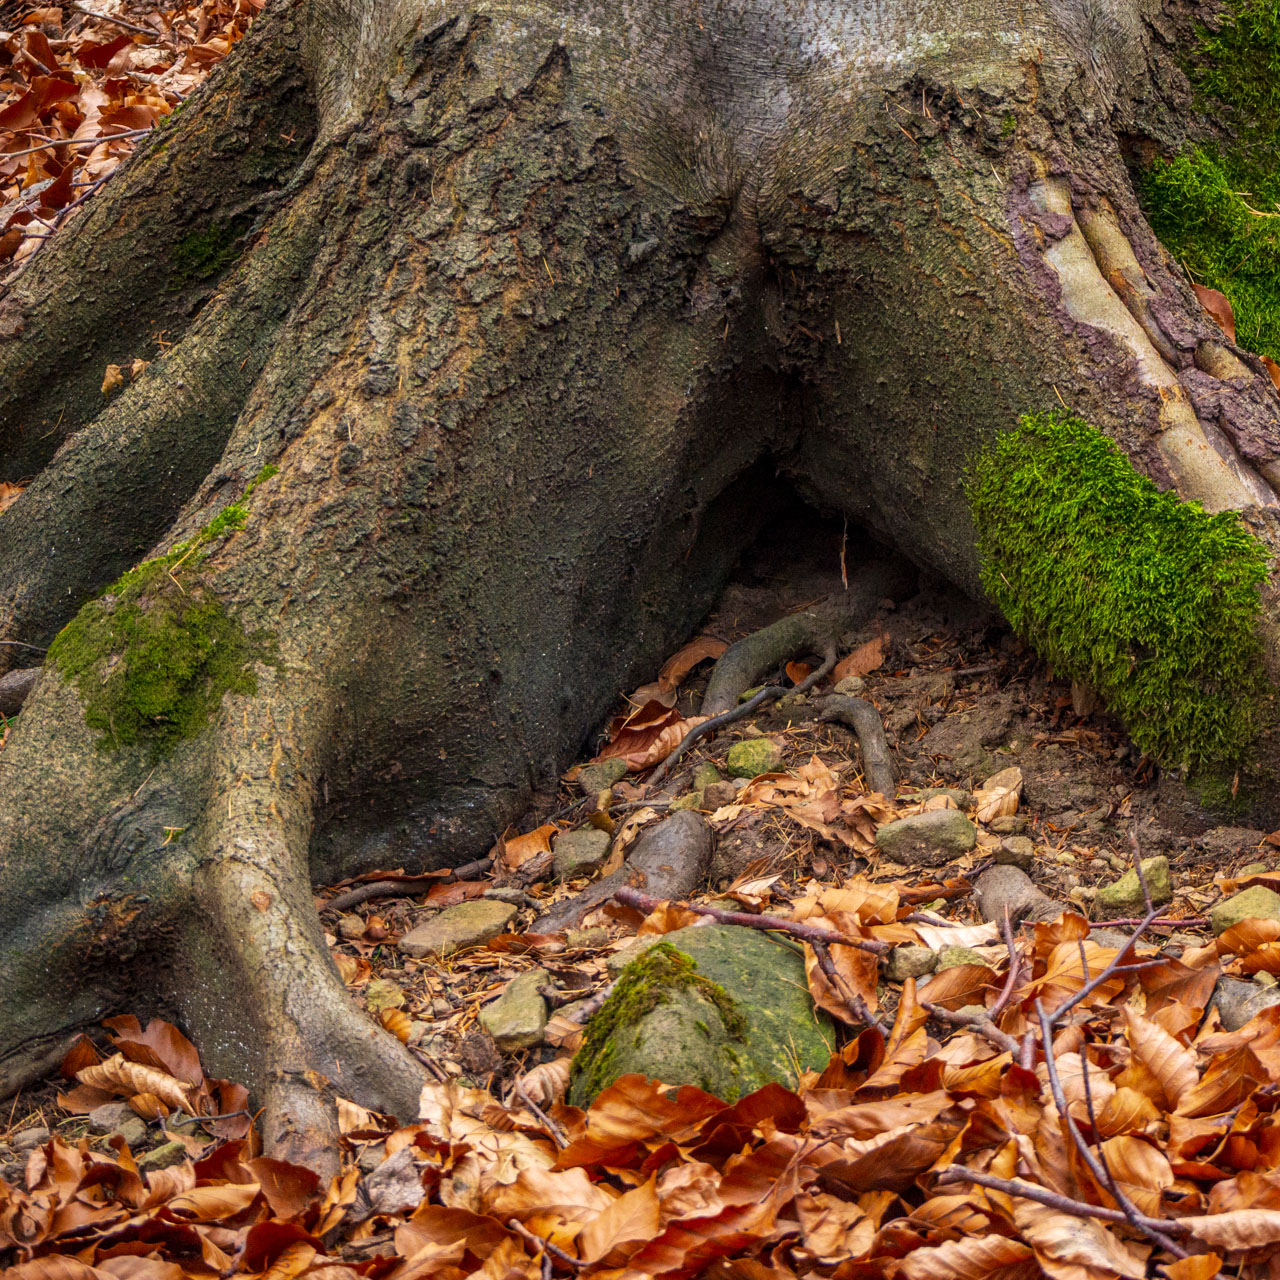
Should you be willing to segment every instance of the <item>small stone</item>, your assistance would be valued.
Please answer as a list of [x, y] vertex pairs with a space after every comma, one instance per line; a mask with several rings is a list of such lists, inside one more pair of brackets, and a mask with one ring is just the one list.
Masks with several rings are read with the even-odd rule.
[[675, 800], [669, 806], [669, 812], [675, 812], [689, 810], [697, 810], [703, 808], [704, 795], [702, 791], [695, 790], [689, 792]]
[[444, 955], [457, 950], [481, 945], [506, 930], [518, 913], [513, 905], [484, 899], [480, 899], [446, 908], [401, 938], [397, 946], [406, 955], [417, 958], [435, 955]]
[[529, 896], [523, 889], [513, 886], [496, 886], [484, 890], [481, 895], [482, 898], [508, 903], [518, 907], [526, 905], [530, 901]]
[[[1111, 919], [1144, 914], [1146, 903], [1136, 868], [1131, 869], [1117, 881], [1098, 889], [1095, 901], [1096, 916], [1100, 919]], [[1172, 900], [1173, 892], [1167, 858], [1161, 855], [1142, 860], [1141, 866], [1153, 905], [1164, 905]]]
[[1129, 944], [1132, 935], [1117, 929], [1102, 928], [1090, 931], [1089, 939], [1100, 946], [1123, 951]]
[[980, 953], [972, 949], [958, 946], [946, 946], [939, 951], [937, 957], [936, 971], [940, 973], [944, 970], [965, 965], [974, 965], [989, 966], [988, 960]]
[[435, 997], [431, 1003], [431, 1012], [434, 1017], [439, 1018], [447, 1017], [451, 1015], [453, 1011], [453, 1007], [449, 1001], [443, 997]]
[[21, 1130], [14, 1134], [10, 1142], [14, 1150], [19, 1152], [28, 1151], [48, 1141], [50, 1134], [49, 1127], [38, 1125]]
[[1264, 970], [1259, 972], [1254, 975], [1253, 980], [1260, 985], [1264, 987], [1270, 987], [1276, 985], [1277, 979], [1275, 975]]
[[108, 1102], [90, 1111], [87, 1118], [90, 1134], [103, 1135], [111, 1132], [131, 1118], [136, 1118], [136, 1113], [125, 1102]]
[[709, 786], [703, 791], [704, 807], [713, 812], [718, 808], [737, 802], [738, 788], [731, 782], [722, 781]]
[[693, 775], [692, 786], [697, 790], [703, 790], [723, 781], [721, 774], [714, 764], [708, 761], [700, 765]]
[[403, 1006], [406, 999], [404, 991], [394, 982], [385, 978], [376, 978], [369, 982], [365, 990], [365, 1000], [367, 1008], [373, 1013], [378, 1013], [385, 1009], [395, 1009]]
[[862, 694], [867, 686], [864, 678], [860, 676], [849, 676], [837, 682], [835, 689], [836, 694], [848, 696], [858, 696]]
[[890, 981], [904, 982], [909, 978], [919, 978], [934, 971], [938, 961], [938, 954], [927, 947], [911, 944], [902, 944], [892, 948], [886, 967], [886, 975]]
[[626, 776], [627, 768], [625, 761], [617, 756], [585, 765], [580, 768], [577, 778], [577, 785], [584, 795], [594, 798], [602, 791], [609, 790]]
[[567, 880], [589, 875], [601, 867], [609, 856], [611, 837], [607, 832], [593, 827], [585, 827], [559, 835], [554, 843], [553, 850], [555, 873], [560, 880]]
[[978, 1004], [968, 1004], [958, 1008], [957, 1013], [968, 1018], [980, 1018], [986, 1015], [986, 1006]]
[[1265, 833], [1256, 829], [1226, 826], [1211, 828], [1194, 841], [1199, 847], [1210, 853], [1229, 855], [1237, 853], [1247, 848], [1253, 850], [1265, 837]]
[[967, 809], [972, 802], [971, 792], [960, 788], [948, 787], [924, 787], [909, 798], [912, 803], [924, 803], [939, 796], [945, 796], [951, 799], [959, 809]]
[[413, 1044], [419, 1044], [432, 1030], [432, 1024], [421, 1020], [410, 1020], [408, 1039], [406, 1043]]
[[568, 930], [565, 935], [567, 948], [598, 948], [607, 944], [610, 936], [607, 928], [601, 927]]
[[1255, 886], [1234, 895], [1213, 907], [1209, 914], [1212, 931], [1216, 937], [1240, 922], [1251, 918], [1270, 919], [1280, 919], [1280, 896], [1264, 886]]
[[1028, 820], [1025, 816], [1013, 815], [1005, 815], [991, 820], [987, 825], [990, 832], [997, 835], [1009, 835], [1020, 834], [1026, 831], [1028, 827]]
[[183, 1143], [175, 1140], [164, 1143], [136, 1158], [136, 1163], [141, 1172], [156, 1171], [175, 1166], [188, 1159], [187, 1150]]
[[142, 1145], [146, 1140], [148, 1131], [146, 1122], [140, 1117], [133, 1115], [112, 1130], [108, 1137], [120, 1136], [132, 1150]]
[[386, 1157], [385, 1143], [373, 1143], [364, 1147], [357, 1159], [358, 1168], [366, 1175], [373, 1173], [382, 1164]]
[[1224, 976], [1219, 979], [1211, 1002], [1212, 1007], [1216, 1007], [1224, 1029], [1229, 1032], [1238, 1030], [1264, 1009], [1280, 1004], [1280, 986], [1263, 987], [1251, 982]]
[[999, 847], [993, 854], [993, 861], [998, 864], [1015, 866], [1024, 871], [1030, 871], [1034, 862], [1034, 844], [1030, 838], [1015, 835], [1004, 838]]
[[920, 813], [885, 824], [878, 829], [875, 837], [877, 848], [898, 860], [909, 864], [930, 867], [940, 866], [956, 857], [973, 849], [977, 833], [973, 823], [958, 810], [940, 809]]
[[1239, 869], [1235, 874], [1236, 879], [1246, 878], [1255, 875], [1264, 874], [1269, 870], [1268, 865], [1264, 862], [1253, 862]]
[[730, 748], [727, 758], [727, 770], [731, 776], [749, 779], [768, 773], [776, 772], [781, 769], [783, 760], [782, 754], [777, 745], [767, 738], [740, 740]]
[[363, 937], [366, 929], [366, 922], [361, 916], [354, 914], [345, 914], [339, 918], [335, 930], [339, 937], [350, 940]]
[[533, 1047], [541, 1043], [548, 1018], [546, 1001], [537, 988], [550, 983], [550, 977], [545, 970], [538, 969], [523, 973], [512, 979], [499, 997], [481, 1011], [478, 1019], [500, 1050], [512, 1052]]
[[1076, 864], [1077, 858], [1075, 854], [1065, 850], [1058, 852], [1055, 856], [1055, 861], [1059, 864], [1065, 866], [1072, 866]]

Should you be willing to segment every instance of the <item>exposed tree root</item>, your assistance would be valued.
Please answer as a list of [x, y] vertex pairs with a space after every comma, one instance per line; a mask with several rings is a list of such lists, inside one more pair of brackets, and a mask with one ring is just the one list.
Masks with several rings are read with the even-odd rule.
[[620, 870], [601, 879], [573, 897], [561, 903], [535, 921], [531, 929], [536, 932], [558, 932], [576, 926], [588, 912], [602, 905], [624, 888], [631, 887], [661, 899], [681, 898], [696, 891], [705, 877], [713, 849], [713, 835], [710, 827], [701, 816], [691, 811], [681, 811], [670, 815], [641, 834]]
[[864, 774], [871, 790], [892, 799], [896, 790], [896, 778], [882, 722], [876, 708], [866, 699], [842, 695], [835, 695], [823, 701], [819, 716], [821, 721], [833, 721], [843, 724], [854, 732], [857, 737], [862, 756]]
[[802, 653], [827, 651], [843, 633], [865, 623], [885, 599], [902, 600], [916, 586], [915, 570], [896, 557], [865, 566], [851, 576], [848, 590], [760, 630], [731, 646], [716, 662], [701, 707], [702, 714], [716, 716], [736, 708], [742, 693], [756, 684], [776, 666]]
[[426, 890], [433, 886], [471, 879], [489, 871], [494, 863], [490, 856], [463, 865], [444, 875], [436, 874], [366, 882], [337, 895], [322, 904], [324, 910], [344, 911], [368, 901], [389, 897], [409, 895]]

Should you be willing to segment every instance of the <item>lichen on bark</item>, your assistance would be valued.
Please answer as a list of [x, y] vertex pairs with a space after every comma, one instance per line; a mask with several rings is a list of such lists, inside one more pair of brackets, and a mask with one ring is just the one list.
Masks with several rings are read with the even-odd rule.
[[1258, 702], [1266, 686], [1256, 628], [1269, 556], [1234, 512], [1212, 514], [1154, 486], [1111, 441], [1071, 412], [1025, 414], [1017, 428], [978, 456], [969, 480], [969, 496], [978, 538], [984, 586], [1015, 630], [1061, 673], [1092, 684], [1126, 724], [1138, 746], [1165, 764], [1197, 766], [1236, 763], [1245, 755], [1258, 724]]

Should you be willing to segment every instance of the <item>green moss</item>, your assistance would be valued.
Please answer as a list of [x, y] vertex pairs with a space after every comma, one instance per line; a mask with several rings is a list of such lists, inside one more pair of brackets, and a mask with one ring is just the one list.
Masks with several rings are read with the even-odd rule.
[[1075, 415], [1055, 412], [1027, 416], [976, 461], [967, 488], [977, 532], [984, 586], [1014, 628], [1062, 674], [1094, 685], [1142, 749], [1168, 765], [1230, 764], [1243, 756], [1253, 736], [1264, 680], [1255, 625], [1268, 562], [1265, 551], [1233, 512], [1212, 515], [1154, 487], [1110, 440]]
[[243, 498], [220, 511], [190, 540], [126, 573], [96, 599], [86, 604], [53, 641], [46, 658], [67, 680], [77, 683], [88, 726], [103, 733], [99, 746], [127, 746], [146, 739], [161, 755], [178, 741], [198, 733], [227, 692], [256, 693], [252, 662], [272, 656], [269, 636], [248, 636], [199, 578], [198, 570], [211, 541], [245, 526], [249, 493], [276, 468], [265, 468], [248, 487]]
[[609, 999], [590, 1020], [582, 1043], [572, 1062], [571, 1077], [575, 1091], [584, 1087], [592, 1097], [612, 1075], [616, 1031], [633, 1026], [660, 1004], [668, 1003], [679, 993], [691, 990], [713, 1005], [730, 1037], [744, 1041], [750, 1026], [735, 1001], [722, 986], [698, 974], [695, 960], [668, 943], [659, 941], [623, 969]]
[[242, 249], [242, 240], [248, 229], [248, 220], [242, 216], [226, 220], [215, 220], [201, 230], [190, 233], [176, 244], [172, 252], [173, 282], [171, 288], [178, 288], [193, 281], [207, 279], [221, 272], [239, 257]]
[[1236, 134], [1229, 147], [1202, 146], [1172, 160], [1156, 162], [1139, 183], [1144, 211], [1157, 235], [1197, 282], [1226, 294], [1235, 312], [1238, 343], [1280, 361], [1280, 80], [1280, 1], [1251, 0], [1237, 6], [1217, 33], [1202, 32], [1200, 46], [1189, 72], [1202, 107]]

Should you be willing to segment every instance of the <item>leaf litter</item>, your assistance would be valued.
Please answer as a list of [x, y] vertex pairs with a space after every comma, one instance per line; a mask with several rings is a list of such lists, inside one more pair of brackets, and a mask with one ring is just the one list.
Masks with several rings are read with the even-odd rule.
[[[29, 1152], [11, 1185], [0, 1182], [0, 1259], [16, 1277], [417, 1277], [724, 1277], [1057, 1278], [1271, 1276], [1280, 1251], [1280, 1145], [1272, 1138], [1280, 1080], [1280, 1007], [1227, 1030], [1212, 999], [1221, 977], [1280, 973], [1280, 921], [1246, 919], [1214, 938], [1201, 914], [1215, 900], [1251, 886], [1280, 887], [1267, 865], [1187, 867], [1174, 902], [1118, 935], [1084, 918], [1091, 897], [1075, 872], [1125, 869], [1088, 810], [1027, 813], [1023, 777], [1049, 755], [1114, 760], [1124, 747], [1110, 726], [1069, 712], [1070, 698], [1038, 675], [1043, 712], [1022, 753], [1006, 752], [966, 790], [953, 762], [928, 753], [894, 797], [868, 792], [847, 737], [785, 706], [761, 723], [785, 752], [785, 768], [732, 786], [732, 801], [702, 810], [737, 859], [714, 900], [627, 906], [615, 900], [568, 933], [511, 932], [442, 960], [405, 959], [393, 944], [426, 914], [496, 890], [531, 915], [582, 884], [553, 885], [549, 858], [559, 832], [586, 824], [608, 831], [616, 854], [668, 809], [700, 764], [722, 763], [726, 742], [709, 741], [662, 794], [645, 795], [641, 768], [609, 792], [547, 805], [524, 834], [509, 832], [467, 878], [382, 872], [338, 888], [381, 883], [391, 896], [325, 916], [333, 958], [354, 996], [433, 1071], [416, 1123], [404, 1125], [342, 1100], [342, 1173], [325, 1187], [307, 1170], [264, 1158], [242, 1088], [204, 1077], [194, 1048], [168, 1023], [111, 1019], [102, 1049], [82, 1039], [64, 1062], [59, 1122]], [[623, 1076], [584, 1110], [565, 1104], [571, 1057], [583, 1035], [577, 1006], [608, 989], [608, 958], [638, 935], [661, 935], [728, 908], [774, 925], [804, 949], [810, 994], [842, 1027], [841, 1045], [824, 1069], [730, 1102], [689, 1087]], [[998, 668], [989, 685], [1030, 669], [1017, 653], [983, 664], [927, 637], [904, 667], [900, 642], [876, 631], [870, 695], [905, 751], [979, 706], [935, 673]], [[1038, 882], [1069, 894], [1058, 918], [1016, 928], [978, 918], [971, 891], [978, 872], [1004, 851], [1009, 830], [1032, 833]], [[913, 871], [890, 861], [874, 844], [885, 822], [936, 808], [961, 808], [977, 826], [977, 846], [943, 868]], [[515, 975], [543, 969], [553, 1012], [540, 1048], [504, 1058], [481, 1030], [479, 1016]], [[962, 961], [925, 979], [889, 979], [894, 947], [965, 948]], [[116, 1098], [147, 1124], [137, 1151], [119, 1133], [95, 1140], [77, 1117]], [[1135, 760], [1105, 815], [1128, 825], [1144, 764]], [[614, 724], [614, 742], [637, 726], [642, 698]], [[677, 694], [699, 658], [663, 691]]]

